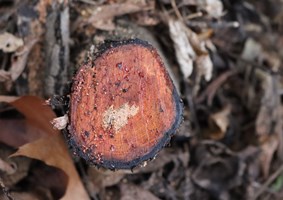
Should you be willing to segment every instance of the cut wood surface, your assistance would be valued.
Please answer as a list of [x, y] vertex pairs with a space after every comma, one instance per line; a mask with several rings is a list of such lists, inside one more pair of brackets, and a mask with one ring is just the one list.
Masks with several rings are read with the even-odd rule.
[[88, 161], [97, 165], [113, 169], [126, 168], [126, 169], [134, 167], [144, 161], [154, 157], [161, 148], [167, 144], [181, 122], [182, 104], [174, 86], [156, 50], [146, 42], [136, 39], [126, 41], [106, 43], [99, 49], [99, 55], [93, 60], [91, 60], [81, 66], [76, 75], [72, 88], [70, 108], [70, 124], [69, 128], [71, 144], [77, 149], [79, 154]]

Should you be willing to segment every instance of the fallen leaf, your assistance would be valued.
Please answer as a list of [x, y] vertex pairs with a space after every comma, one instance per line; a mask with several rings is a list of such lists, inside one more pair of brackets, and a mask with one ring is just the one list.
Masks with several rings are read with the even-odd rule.
[[4, 51], [5, 52], [13, 52], [15, 51], [24, 44], [22, 39], [17, 37], [10, 33], [6, 32], [0, 34], [0, 49]]
[[169, 24], [170, 36], [174, 43], [176, 57], [179, 64], [182, 72], [185, 79], [189, 77], [192, 74], [193, 70], [193, 60], [195, 59], [196, 55], [196, 54], [190, 42], [186, 33], [186, 29], [187, 29], [183, 23], [184, 22], [173, 20], [169, 20]]
[[37, 39], [33, 39], [30, 41], [26, 42], [26, 45], [25, 43], [24, 48], [16, 52], [15, 53], [12, 58], [12, 65], [9, 71], [11, 75], [12, 81], [15, 81], [22, 73], [26, 65], [27, 59], [30, 52], [33, 46], [37, 41]]
[[89, 198], [81, 182], [80, 178], [77, 173], [72, 161], [65, 143], [61, 135], [60, 134], [52, 136], [44, 137], [34, 142], [26, 144], [20, 147], [18, 151], [11, 156], [25, 156], [36, 159], [41, 160], [48, 165], [56, 167], [63, 170], [68, 176], [69, 180], [65, 195], [61, 199], [69, 200], [74, 199], [74, 200], [79, 199], [89, 199]]
[[225, 134], [229, 126], [229, 116], [231, 112], [231, 107], [232, 106], [228, 105], [226, 106], [220, 111], [211, 115], [211, 118], [214, 122], [219, 128], [223, 134]]
[[[20, 147], [18, 151], [11, 156], [25, 156], [43, 161], [45, 163], [51, 166], [56, 167], [62, 170], [67, 174], [69, 179], [65, 194], [62, 198], [63, 200], [89, 199], [88, 195], [82, 183], [71, 158], [67, 147], [65, 142], [60, 132], [52, 128], [50, 121], [56, 117], [52, 110], [47, 106], [45, 105], [45, 101], [37, 97], [31, 96], [26, 96], [12, 100], [16, 98], [2, 98], [2, 100], [11, 100], [9, 103], [13, 106], [22, 114], [26, 117], [26, 121], [27, 125], [34, 128], [34, 131], [36, 131], [40, 134], [40, 138], [34, 141], [27, 143]], [[2, 136], [2, 129], [1, 128], [0, 132]]]
[[[205, 41], [201, 41], [197, 34], [195, 33], [187, 27], [185, 25], [183, 22], [176, 20], [169, 20], [169, 26], [170, 36], [174, 43], [175, 53], [182, 72], [185, 79], [189, 77], [192, 73], [195, 65], [197, 69], [196, 79], [198, 83], [202, 77], [204, 77], [206, 81], [210, 81], [212, 77], [213, 65], [212, 61], [206, 48], [205, 47]], [[199, 85], [197, 83], [194, 85]]]
[[208, 123], [208, 127], [207, 128], [203, 128], [203, 135], [206, 139], [207, 138], [214, 140], [220, 140], [224, 138], [227, 132], [230, 125], [230, 121], [231, 105], [228, 104], [223, 108], [217, 112], [213, 113], [209, 115]]

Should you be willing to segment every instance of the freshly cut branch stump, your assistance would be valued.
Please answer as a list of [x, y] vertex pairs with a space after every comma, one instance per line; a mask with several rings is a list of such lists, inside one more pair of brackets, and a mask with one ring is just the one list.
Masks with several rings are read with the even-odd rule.
[[179, 126], [182, 119], [182, 115], [183, 105], [158, 53], [151, 45], [144, 41], [137, 39], [123, 41], [107, 42], [98, 48], [99, 53], [91, 60], [81, 66], [74, 78], [72, 88], [70, 101], [69, 124], [68, 128], [70, 141], [71, 146], [75, 149], [75, 153], [84, 158], [87, 162], [110, 169], [130, 169], [141, 164], [145, 161], [152, 158], [169, 142], [171, 137]]

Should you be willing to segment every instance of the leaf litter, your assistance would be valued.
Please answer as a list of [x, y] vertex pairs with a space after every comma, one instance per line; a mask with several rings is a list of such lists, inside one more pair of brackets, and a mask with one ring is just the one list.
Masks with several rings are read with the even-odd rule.
[[[66, 191], [63, 192], [64, 196], [60, 199], [88, 199], [87, 194], [76, 170], [72, 160], [69, 154], [68, 149], [64, 141], [62, 136], [59, 132], [52, 128], [50, 122], [55, 116], [51, 109], [45, 105], [44, 106], [44, 101], [37, 97], [29, 96], [25, 96], [12, 101], [8, 102], [22, 114], [24, 115], [28, 126], [34, 127], [33, 131], [35, 131], [39, 138], [35, 139], [29, 138], [30, 140], [25, 144], [18, 146], [13, 147], [20, 147], [16, 152], [10, 155], [10, 159], [11, 158], [19, 156], [23, 156], [43, 161], [47, 165], [59, 168], [66, 173], [68, 181]], [[31, 131], [26, 133], [22, 133], [21, 129], [12, 136], [15, 141], [17, 137], [21, 137], [21, 134], [29, 134]], [[6, 143], [5, 139], [0, 141]], [[1, 135], [5, 133], [1, 131]]]
[[[0, 112], [0, 161], [1, 187], [6, 193], [0, 193], [0, 198], [45, 199], [189, 199], [282, 199], [282, 167], [283, 149], [282, 126], [282, 48], [283, 43], [282, 30], [282, 1], [278, 0], [267, 1], [183, 0], [137, 1], [133, 2], [126, 0], [100, 1], [81, 0], [77, 1], [39, 1], [32, 4], [26, 1], [9, 3], [4, 1], [0, 11], [0, 26], [2, 30], [0, 40], [0, 96]], [[53, 95], [61, 95], [63, 90], [68, 96], [68, 86], [72, 75], [87, 56], [91, 45], [107, 39], [111, 40], [140, 37], [141, 35], [158, 48], [184, 101], [184, 122], [168, 147], [144, 167], [128, 171], [109, 171], [91, 167], [76, 157], [70, 157], [67, 146], [60, 132], [54, 129], [50, 121], [59, 129], [65, 128], [66, 123], [64, 104], [53, 107], [56, 116], [44, 102]], [[54, 44], [53, 52], [44, 45], [51, 39]], [[22, 187], [36, 180], [42, 180], [37, 182], [36, 187]], [[58, 63], [54, 68], [44, 63]], [[32, 93], [38, 97], [24, 96]], [[49, 177], [53, 177], [54, 181], [47, 181]], [[58, 23], [51, 23], [55, 17]], [[65, 27], [69, 23], [70, 29]]]

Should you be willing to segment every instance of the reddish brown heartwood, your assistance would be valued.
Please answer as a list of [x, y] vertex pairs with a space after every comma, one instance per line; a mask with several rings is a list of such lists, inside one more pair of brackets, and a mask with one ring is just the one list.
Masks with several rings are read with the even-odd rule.
[[182, 113], [183, 105], [156, 49], [146, 42], [138, 39], [132, 39], [124, 41], [115, 41], [107, 42], [98, 48], [98, 54], [92, 59], [82, 65], [75, 75], [71, 93], [68, 132], [69, 130], [70, 143], [77, 153], [87, 161], [96, 165], [111, 169], [130, 169], [153, 157], [169, 142], [171, 137], [179, 126], [182, 119]]

